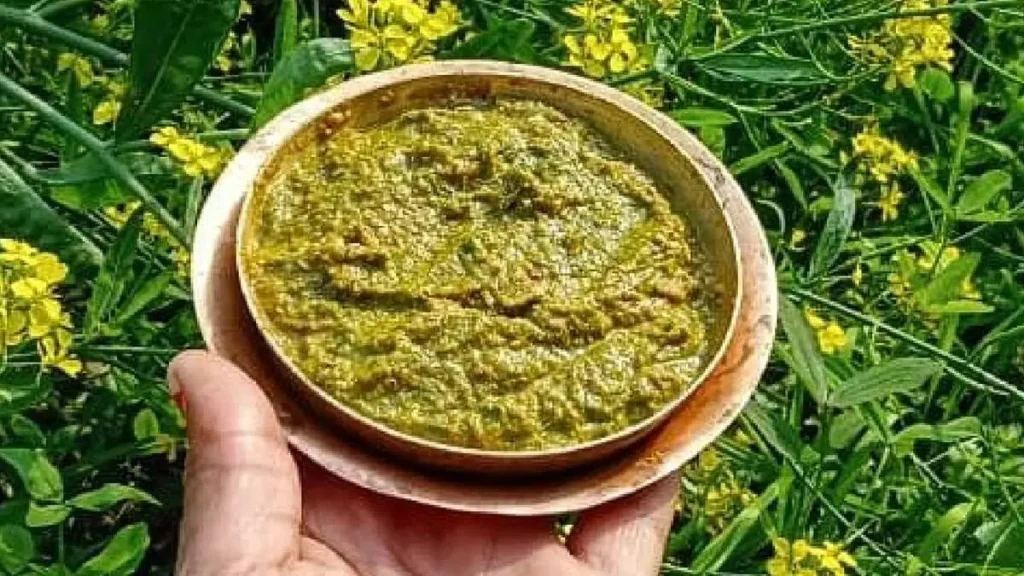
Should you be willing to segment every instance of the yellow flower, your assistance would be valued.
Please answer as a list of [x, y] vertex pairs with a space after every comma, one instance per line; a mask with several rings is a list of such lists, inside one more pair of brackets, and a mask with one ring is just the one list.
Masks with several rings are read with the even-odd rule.
[[708, 521], [708, 528], [713, 532], [719, 532], [740, 512], [754, 501], [756, 497], [750, 490], [738, 483], [731, 473], [727, 473], [724, 481], [708, 490], [704, 504], [704, 511]]
[[845, 567], [856, 567], [856, 561], [838, 545], [827, 541], [823, 547], [818, 547], [803, 539], [791, 542], [783, 538], [772, 538], [774, 557], [766, 563], [766, 570], [770, 576], [845, 576]]
[[860, 287], [863, 282], [864, 274], [862, 266], [860, 263], [857, 263], [851, 275], [851, 280], [855, 287]]
[[80, 370], [80, 363], [69, 354], [71, 336], [69, 331], [70, 319], [62, 310], [61, 304], [52, 288], [66, 278], [68, 270], [56, 255], [41, 251], [25, 243], [10, 239], [0, 239], [0, 356], [7, 346], [15, 346], [35, 339], [43, 366], [55, 366], [71, 375], [77, 374], [76, 363]]
[[795, 228], [792, 233], [789, 245], [789, 250], [799, 250], [803, 248], [802, 244], [807, 236], [806, 232], [800, 228]]
[[427, 2], [419, 0], [350, 0], [347, 8], [339, 9], [336, 14], [348, 25], [350, 43], [354, 52], [354, 58], [357, 68], [362, 71], [371, 71], [409, 62], [428, 59], [436, 48], [436, 42], [457, 32], [462, 18], [456, 6], [448, 0], [443, 0], [431, 12]]
[[26, 243], [10, 239], [0, 239], [0, 263], [8, 263], [17, 264], [34, 265], [38, 257], [39, 251], [30, 245]]
[[898, 217], [899, 213], [898, 209], [904, 197], [904, 195], [895, 182], [893, 182], [883, 189], [883, 192], [879, 200], [878, 205], [882, 212], [882, 222], [894, 220]]
[[232, 151], [228, 149], [222, 149], [208, 145], [182, 135], [174, 127], [165, 127], [159, 129], [150, 136], [150, 142], [168, 151], [171, 157], [179, 163], [186, 174], [193, 177], [204, 175], [211, 178], [218, 176], [223, 167], [231, 157]]
[[58, 56], [57, 68], [58, 72], [70, 71], [77, 78], [78, 82], [81, 87], [88, 87], [94, 82], [95, 76], [91, 62], [86, 58], [70, 53], [63, 53]]
[[832, 542], [824, 542], [824, 548], [815, 549], [815, 554], [818, 558], [820, 566], [831, 574], [836, 575], [841, 575], [845, 574], [845, 567], [855, 568], [857, 565], [855, 560], [851, 555], [844, 551], [840, 545]]
[[896, 175], [917, 168], [916, 156], [902, 147], [898, 142], [885, 138], [879, 134], [877, 126], [869, 126], [860, 132], [853, 140], [853, 152], [859, 159], [862, 166], [878, 184], [886, 184]]
[[160, 147], [165, 148], [169, 146], [173, 142], [180, 138], [180, 136], [176, 128], [172, 127], [162, 127], [155, 131], [149, 138], [150, 142]]
[[[954, 53], [950, 46], [952, 42], [951, 27], [952, 20], [949, 13], [909, 18], [898, 18], [886, 20], [879, 31], [863, 38], [850, 37], [849, 42], [852, 50], [867, 62], [888, 67], [888, 74], [884, 85], [887, 90], [893, 90], [899, 86], [914, 87], [917, 70], [929, 66], [934, 66], [950, 71], [952, 67], [951, 63]], [[947, 4], [945, 0], [906, 0], [900, 8], [907, 11], [926, 9]]]
[[848, 340], [845, 332], [839, 324], [832, 320], [825, 328], [817, 332], [819, 346], [822, 351], [827, 354], [834, 354], [840, 351], [847, 346]]
[[834, 354], [840, 351], [847, 346], [848, 340], [845, 332], [839, 324], [835, 320], [827, 321], [816, 313], [813, 309], [806, 309], [805, 316], [809, 326], [815, 331], [819, 346], [822, 352], [829, 354]]
[[121, 103], [116, 100], [106, 100], [99, 103], [93, 111], [93, 123], [96, 125], [102, 125], [114, 122], [120, 113], [121, 107]]
[[633, 37], [632, 20], [623, 8], [607, 0], [586, 0], [566, 9], [567, 13], [575, 16], [581, 20], [580, 28], [563, 36], [562, 41], [568, 53], [568, 64], [582, 69], [585, 75], [597, 78], [639, 72], [650, 66], [650, 59], [647, 54], [651, 49], [641, 50]]
[[72, 338], [70, 331], [59, 328], [39, 340], [39, 350], [43, 366], [56, 368], [71, 376], [77, 375], [82, 369], [82, 362], [70, 355], [70, 349]]

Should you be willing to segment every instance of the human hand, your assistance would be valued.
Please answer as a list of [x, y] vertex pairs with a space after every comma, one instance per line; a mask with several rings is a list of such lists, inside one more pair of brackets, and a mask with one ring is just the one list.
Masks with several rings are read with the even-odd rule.
[[306, 460], [297, 460], [290, 451], [273, 410], [260, 388], [236, 367], [206, 352], [186, 352], [175, 359], [168, 372], [172, 393], [186, 412], [190, 448], [187, 456], [184, 512], [176, 573], [182, 576], [250, 574], [259, 575], [415, 576], [597, 576], [656, 575], [672, 518], [673, 504], [678, 484], [673, 476], [633, 496], [584, 513], [564, 546], [555, 538], [551, 518], [517, 518], [453, 512], [382, 496], [338, 479]]

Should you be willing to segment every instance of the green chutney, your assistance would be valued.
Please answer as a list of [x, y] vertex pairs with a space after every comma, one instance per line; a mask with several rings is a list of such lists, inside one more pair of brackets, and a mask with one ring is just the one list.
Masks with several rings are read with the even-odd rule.
[[686, 224], [671, 209], [655, 182], [585, 122], [533, 101], [501, 100], [411, 111], [370, 129], [340, 128], [293, 155], [256, 188], [249, 213], [242, 259], [257, 313], [276, 345], [309, 380], [355, 411], [395, 430], [448, 445], [500, 451], [536, 450], [570, 446], [605, 437], [649, 417], [686, 391], [708, 360], [714, 276]]

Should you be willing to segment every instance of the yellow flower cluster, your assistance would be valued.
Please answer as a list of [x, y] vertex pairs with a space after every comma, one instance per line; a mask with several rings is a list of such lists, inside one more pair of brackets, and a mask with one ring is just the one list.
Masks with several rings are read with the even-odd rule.
[[57, 68], [58, 72], [63, 72], [67, 71], [73, 74], [77, 78], [79, 86], [86, 87], [90, 86], [95, 80], [95, 74], [91, 63], [87, 58], [71, 53], [63, 53], [58, 56]]
[[852, 143], [853, 153], [860, 163], [861, 167], [881, 188], [881, 193], [877, 204], [881, 211], [883, 221], [895, 220], [899, 214], [899, 208], [905, 197], [896, 179], [900, 175], [918, 167], [916, 156], [912, 151], [907, 151], [897, 141], [886, 138], [879, 133], [877, 126], [869, 126], [855, 136]]
[[[151, 238], [169, 247], [171, 251], [171, 257], [175, 264], [178, 276], [182, 278], [188, 278], [190, 266], [190, 253], [185, 247], [181, 246], [166, 228], [161, 224], [157, 218], [149, 213], [145, 213], [143, 217], [142, 226], [143, 232]], [[136, 201], [119, 206], [111, 206], [103, 208], [103, 213], [114, 227], [118, 229], [122, 228], [134, 212], [140, 208], [141, 203]]]
[[635, 39], [634, 20], [622, 6], [610, 0], [584, 0], [565, 10], [582, 21], [579, 28], [564, 35], [562, 40], [569, 53], [568, 65], [582, 69], [586, 75], [596, 78], [603, 78], [620, 74], [641, 72], [650, 66], [649, 50], [640, 48]]
[[708, 523], [708, 528], [714, 533], [721, 532], [733, 518], [754, 501], [756, 497], [747, 487], [743, 486], [729, 473], [725, 479], [718, 485], [709, 489], [705, 497], [704, 510]]
[[[687, 467], [685, 473], [687, 479], [696, 484], [703, 498], [692, 498], [693, 504], [704, 515], [707, 530], [713, 534], [721, 532], [733, 519], [756, 499], [756, 495], [746, 486], [740, 483], [721, 457], [716, 449], [710, 448], [700, 453], [696, 463]], [[750, 441], [740, 430], [734, 436], [734, 441], [743, 444]]]
[[404, 63], [429, 59], [436, 48], [436, 42], [457, 32], [462, 18], [456, 6], [448, 0], [443, 0], [431, 11], [428, 0], [348, 0], [348, 9], [338, 9], [337, 14], [349, 26], [351, 47], [354, 51], [356, 65], [362, 72], [387, 68]]
[[[954, 246], [941, 247], [938, 242], [927, 240], [920, 244], [921, 255], [916, 256], [908, 250], [903, 250], [892, 257], [895, 270], [888, 275], [889, 290], [908, 311], [914, 307], [914, 287], [928, 281], [932, 274], [940, 272], [963, 256], [960, 249]], [[970, 300], [980, 300], [982, 295], [971, 278], [967, 277], [962, 281], [959, 292], [959, 297]]]
[[805, 310], [805, 316], [809, 325], [815, 332], [820, 350], [826, 354], [836, 354], [845, 348], [848, 344], [848, 340], [845, 330], [834, 320], [827, 321], [819, 315], [812, 309]]
[[204, 175], [210, 178], [216, 178], [233, 153], [229, 148], [220, 148], [204, 144], [181, 134], [173, 127], [164, 127], [159, 129], [150, 136], [150, 142], [166, 150], [172, 158], [181, 164], [184, 171], [187, 175], [194, 177]]
[[105, 99], [99, 103], [93, 111], [93, 123], [96, 125], [102, 125], [113, 123], [117, 118], [121, 110], [121, 100], [125, 93], [125, 88], [124, 84], [117, 80], [111, 80], [106, 83], [107, 95]]
[[[886, 90], [893, 90], [899, 86], [914, 87], [917, 70], [925, 66], [934, 65], [948, 71], [952, 70], [951, 61], [954, 55], [951, 45], [951, 17], [948, 13], [935, 15], [907, 18], [898, 18], [885, 21], [880, 31], [865, 38], [849, 38], [851, 48], [866, 61], [887, 66], [889, 71], [885, 84]], [[904, 11], [923, 10], [947, 4], [946, 0], [907, 0], [900, 5]]]
[[864, 169], [878, 184], [885, 184], [891, 182], [896, 176], [909, 170], [917, 169], [917, 160], [914, 153], [905, 149], [895, 140], [888, 139], [880, 135], [877, 126], [869, 126], [854, 137], [852, 145], [854, 154], [858, 157]]
[[44, 368], [56, 368], [72, 376], [81, 371], [82, 363], [70, 354], [72, 337], [70, 316], [64, 311], [53, 289], [66, 278], [68, 270], [56, 255], [41, 251], [25, 243], [10, 239], [0, 239], [0, 349], [5, 355], [7, 346], [15, 346], [34, 340]]
[[856, 560], [838, 544], [826, 541], [821, 547], [814, 546], [804, 539], [799, 539], [792, 542], [782, 538], [774, 538], [772, 542], [775, 556], [767, 562], [766, 569], [769, 576], [845, 576], [847, 568], [857, 568]]

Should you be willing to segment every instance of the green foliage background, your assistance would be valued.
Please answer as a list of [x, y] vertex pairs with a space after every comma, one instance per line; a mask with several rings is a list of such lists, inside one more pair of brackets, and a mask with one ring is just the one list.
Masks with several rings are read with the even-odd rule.
[[[665, 574], [764, 573], [776, 539], [842, 543], [865, 574], [1024, 574], [1024, 231], [1024, 3], [1010, 0], [911, 3], [898, 0], [638, 0], [620, 4], [632, 14], [631, 39], [645, 51], [646, 64], [604, 79], [649, 100], [696, 134], [731, 167], [756, 207], [773, 247], [784, 294], [779, 342], [756, 398], [729, 433], [684, 474], [684, 497], [664, 564]], [[43, 366], [33, 345], [9, 347], [0, 363], [0, 573], [85, 574], [171, 573], [181, 501], [183, 421], [163, 385], [167, 362], [178, 350], [201, 345], [180, 261], [221, 158], [270, 117], [311, 91], [358, 73], [350, 29], [335, 14], [336, 0], [253, 0], [250, 10], [231, 0], [5, 0], [0, 5], [0, 238], [15, 238], [59, 255], [71, 271], [59, 294], [76, 328], [73, 352], [86, 366], [74, 377]], [[435, 58], [490, 58], [566, 68], [570, 56], [562, 37], [580, 30], [568, 0], [459, 0], [461, 27], [429, 45]], [[892, 67], [855, 50], [856, 39], [872, 39], [891, 22], [950, 17], [951, 66], [919, 65], [913, 86], [885, 86]], [[905, 196], [896, 215], [882, 213], [884, 184], [870, 176], [871, 156], [854, 150], [857, 135], [872, 130], [916, 154], [916, 164], [891, 176]], [[175, 126], [193, 159], [148, 140], [154, 128]], [[121, 104], [117, 123], [101, 122], [104, 102]]]

